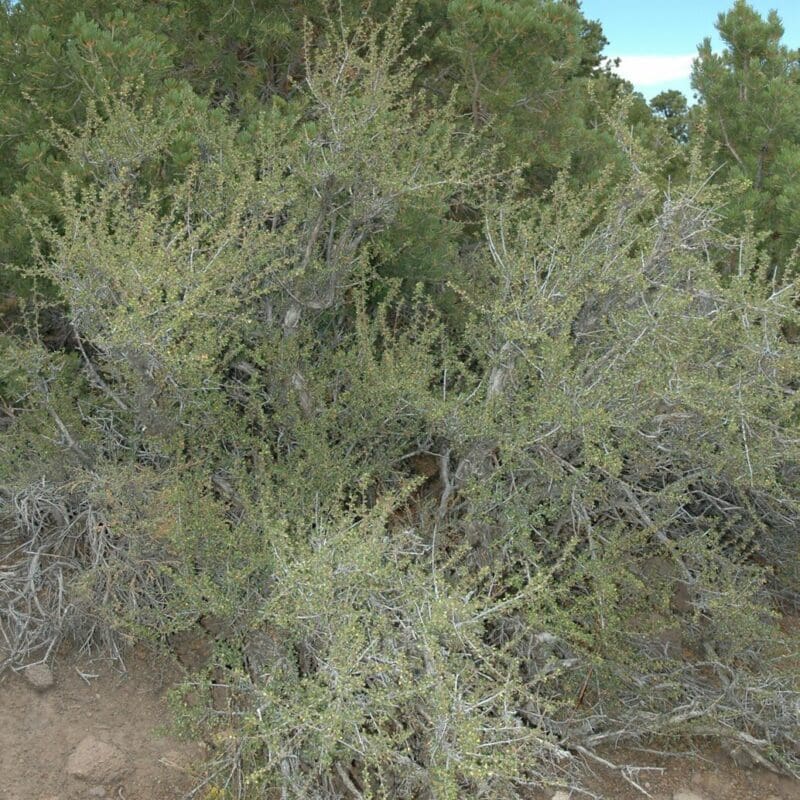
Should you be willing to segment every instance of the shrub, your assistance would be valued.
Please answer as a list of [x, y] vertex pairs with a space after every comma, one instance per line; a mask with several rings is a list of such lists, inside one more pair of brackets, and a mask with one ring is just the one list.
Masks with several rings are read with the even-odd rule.
[[[65, 630], [98, 634], [114, 647], [129, 637], [160, 639], [214, 622], [214, 661], [184, 689], [206, 688], [204, 705], [177, 704], [188, 725], [217, 739], [207, 784], [234, 797], [514, 798], [532, 784], [577, 782], [577, 755], [596, 759], [599, 745], [662, 735], [712, 735], [762, 761], [798, 773], [797, 679], [787, 658], [792, 646], [775, 625], [773, 596], [795, 602], [799, 585], [789, 572], [769, 571], [791, 550], [798, 521], [797, 350], [782, 333], [795, 318], [795, 287], [760, 278], [752, 237], [733, 240], [716, 231], [719, 196], [709, 189], [698, 163], [685, 186], [661, 195], [654, 167], [618, 132], [627, 177], [576, 192], [564, 177], [544, 201], [518, 199], [513, 176], [492, 177], [491, 158], [458, 133], [450, 110], [426, 111], [411, 92], [413, 72], [398, 32], [402, 17], [383, 27], [366, 24], [314, 54], [303, 110], [273, 107], [247, 135], [214, 117], [198, 161], [165, 191], [150, 188], [139, 162], [158, 154], [158, 109], [122, 97], [115, 112], [65, 143], [73, 159], [100, 147], [107, 169], [87, 184], [68, 182], [60, 199], [63, 227], [28, 218], [40, 245], [39, 270], [61, 293], [72, 337], [67, 354], [30, 346], [36, 357], [2, 383], [13, 404], [4, 450], [2, 511], [11, 523], [0, 620], [15, 664], [44, 657]], [[432, 274], [449, 276], [451, 296], [385, 277], [410, 220], [427, 220], [454, 238], [433, 254]], [[739, 274], [723, 279], [714, 267], [734, 251]], [[453, 218], [456, 205], [483, 219], [483, 231]], [[21, 629], [18, 620], [44, 602], [42, 619]], [[45, 569], [40, 556], [53, 550], [59, 558]]]

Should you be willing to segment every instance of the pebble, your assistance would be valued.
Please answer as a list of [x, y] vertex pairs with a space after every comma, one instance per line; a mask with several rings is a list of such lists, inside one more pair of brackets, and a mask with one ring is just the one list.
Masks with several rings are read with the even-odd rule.
[[54, 679], [52, 671], [47, 664], [41, 663], [27, 666], [23, 669], [23, 674], [28, 683], [36, 690], [42, 692], [52, 687], [54, 683]]
[[129, 771], [129, 766], [126, 758], [122, 751], [112, 744], [101, 741], [90, 735], [84, 738], [69, 757], [66, 767], [67, 773], [74, 777], [94, 782], [99, 784], [116, 782]]
[[733, 747], [729, 752], [730, 757], [733, 761], [735, 765], [741, 769], [746, 770], [753, 769], [757, 764], [756, 760], [743, 748], [737, 747]]
[[703, 796], [691, 791], [678, 791], [673, 794], [673, 800], [706, 800]]

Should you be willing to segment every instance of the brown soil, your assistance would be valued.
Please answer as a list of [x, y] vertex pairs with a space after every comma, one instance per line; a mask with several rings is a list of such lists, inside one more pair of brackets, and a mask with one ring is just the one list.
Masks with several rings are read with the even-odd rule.
[[[22, 675], [6, 672], [0, 679], [0, 800], [180, 800], [199, 780], [199, 766], [205, 753], [202, 747], [184, 742], [166, 734], [171, 715], [165, 704], [165, 692], [177, 676], [175, 670], [141, 655], [129, 657], [123, 674], [107, 661], [91, 663], [63, 658], [56, 666], [53, 686], [37, 690]], [[638, 772], [639, 781], [654, 800], [675, 800], [683, 791], [690, 800], [800, 800], [800, 783], [761, 769], [739, 769], [728, 756], [710, 748], [701, 748], [698, 753], [669, 756], [622, 751], [604, 751], [603, 757], [618, 764], [646, 763], [652, 768]], [[606, 800], [640, 800], [645, 796], [611, 769], [588, 763], [587, 784], [593, 794], [555, 795], [569, 800], [594, 796]], [[108, 763], [96, 764], [98, 776], [109, 764], [121, 774], [110, 779], [75, 776], [96, 756], [106, 755]], [[534, 795], [545, 800], [553, 798], [555, 789]]]
[[[203, 758], [201, 749], [165, 734], [170, 718], [164, 696], [169, 684], [169, 671], [134, 653], [126, 662], [127, 671], [123, 674], [107, 661], [90, 663], [67, 658], [57, 661], [53, 686], [37, 691], [23, 676], [7, 670], [0, 678], [0, 800], [90, 800], [103, 797], [116, 800], [179, 800], [193, 784], [193, 767]], [[83, 778], [74, 774], [89, 772]]]
[[[601, 755], [616, 764], [647, 764], [649, 768], [638, 772], [637, 779], [653, 800], [672, 800], [684, 794], [687, 800], [800, 800], [800, 783], [761, 768], [738, 768], [729, 756], [714, 747], [699, 745], [695, 752], [672, 756], [628, 751], [608, 751]], [[591, 771], [586, 780], [588, 786], [601, 800], [643, 800], [647, 796], [632, 786], [617, 772], [592, 764], [588, 766]], [[574, 793], [571, 799], [577, 800], [588, 796]], [[545, 796], [551, 799], [553, 792]]]

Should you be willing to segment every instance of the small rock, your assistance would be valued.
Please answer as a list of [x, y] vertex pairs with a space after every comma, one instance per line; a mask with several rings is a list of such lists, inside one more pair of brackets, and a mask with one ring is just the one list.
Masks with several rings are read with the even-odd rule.
[[673, 794], [673, 800], [706, 800], [703, 796], [691, 791], [678, 791]]
[[99, 740], [92, 736], [87, 736], [80, 743], [70, 756], [67, 762], [66, 769], [67, 773], [74, 777], [98, 783], [114, 783], [122, 777], [130, 770], [125, 755], [114, 745]]
[[745, 770], [752, 769], [757, 766], [757, 762], [748, 751], [740, 747], [733, 747], [729, 752], [730, 757], [738, 768]]
[[107, 796], [107, 792], [104, 786], [96, 786], [88, 790], [88, 795], [91, 797], [104, 798]]
[[563, 791], [558, 791], [553, 795], [551, 800], [570, 800], [570, 795]]
[[24, 677], [33, 688], [41, 692], [45, 691], [51, 687], [54, 683], [53, 673], [47, 664], [41, 663], [27, 666], [23, 671]]

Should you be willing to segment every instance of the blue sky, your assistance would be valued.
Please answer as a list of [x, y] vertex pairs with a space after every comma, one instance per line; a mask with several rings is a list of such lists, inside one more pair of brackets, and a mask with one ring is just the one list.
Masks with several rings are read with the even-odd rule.
[[[722, 49], [714, 26], [718, 13], [731, 9], [734, 0], [675, 0], [652, 2], [645, 0], [583, 0], [582, 8], [586, 17], [600, 20], [609, 43], [604, 54], [622, 58], [620, 73], [648, 98], [667, 88], [678, 88], [692, 101], [689, 75], [692, 58], [696, 55], [697, 45], [707, 36], [711, 36], [714, 49]], [[764, 15], [774, 8], [781, 18], [785, 27], [784, 43], [791, 47], [800, 47], [800, 0], [750, 0], [750, 5]]]

